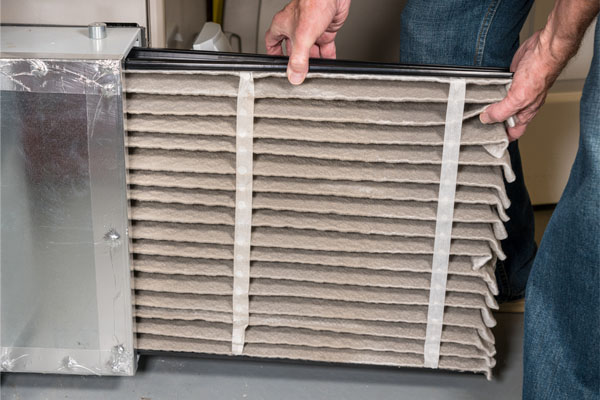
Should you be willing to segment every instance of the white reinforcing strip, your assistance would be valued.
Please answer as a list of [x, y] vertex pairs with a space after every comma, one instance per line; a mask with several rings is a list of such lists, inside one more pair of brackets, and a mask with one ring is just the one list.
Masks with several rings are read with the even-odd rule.
[[233, 276], [233, 297], [232, 301], [233, 309], [232, 350], [233, 355], [242, 355], [245, 341], [245, 331], [249, 322], [249, 293], [250, 271], [251, 226], [252, 212], [253, 152], [254, 87], [252, 72], [241, 72], [240, 76], [237, 103], [236, 140], [236, 189]]
[[466, 87], [466, 81], [462, 79], [452, 79], [450, 83], [446, 116], [437, 212], [432, 267], [425, 342], [424, 347], [424, 366], [430, 368], [438, 368], [445, 302], [446, 287], [451, 240], [452, 227], [460, 145]]

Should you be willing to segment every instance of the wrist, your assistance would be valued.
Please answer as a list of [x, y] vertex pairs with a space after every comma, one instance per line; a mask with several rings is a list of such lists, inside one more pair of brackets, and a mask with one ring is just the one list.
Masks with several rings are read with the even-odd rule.
[[555, 33], [552, 26], [549, 22], [540, 32], [539, 39], [539, 47], [540, 55], [546, 59], [549, 64], [554, 65], [558, 68], [562, 69], [573, 55], [574, 55], [578, 47], [578, 43], [568, 38], [563, 38]]
[[549, 16], [546, 24], [539, 34], [539, 43], [544, 56], [553, 60], [553, 62], [562, 67], [575, 55], [583, 38], [585, 31], [600, 9], [600, 3], [596, 1], [580, 0], [556, 0], [555, 6]]

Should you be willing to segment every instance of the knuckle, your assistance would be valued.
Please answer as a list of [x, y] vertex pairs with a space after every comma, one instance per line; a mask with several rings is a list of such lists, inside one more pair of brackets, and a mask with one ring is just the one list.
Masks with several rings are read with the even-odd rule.
[[295, 70], [302, 70], [307, 68], [307, 57], [298, 55], [294, 55], [289, 61], [290, 67]]
[[283, 15], [281, 11], [274, 15], [271, 26], [279, 26], [283, 25], [284, 20], [285, 16]]
[[269, 28], [266, 32], [264, 36], [265, 40], [268, 41], [275, 36], [273, 33], [272, 28]]
[[508, 103], [511, 107], [516, 108], [521, 108], [524, 106], [525, 102], [524, 98], [519, 94], [513, 94], [513, 96], [508, 98], [509, 99]]

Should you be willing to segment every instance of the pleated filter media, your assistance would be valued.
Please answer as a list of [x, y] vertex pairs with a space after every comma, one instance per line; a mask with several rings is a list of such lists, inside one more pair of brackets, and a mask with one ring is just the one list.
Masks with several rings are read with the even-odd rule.
[[499, 242], [507, 236], [503, 224], [509, 204], [502, 179], [513, 180], [504, 126], [481, 124], [477, 116], [486, 105], [502, 99], [508, 79], [454, 78], [321, 73], [311, 74], [303, 86], [291, 87], [283, 73], [237, 72], [128, 71], [125, 79], [130, 212], [135, 291], [137, 349], [185, 352], [411, 367], [427, 367], [483, 373], [489, 378], [495, 363], [492, 309], [496, 309], [495, 260], [505, 258]]

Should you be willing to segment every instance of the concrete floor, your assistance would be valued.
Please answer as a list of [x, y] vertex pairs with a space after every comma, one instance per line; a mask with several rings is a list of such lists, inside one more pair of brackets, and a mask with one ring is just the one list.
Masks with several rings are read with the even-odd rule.
[[497, 313], [498, 324], [494, 331], [497, 342], [497, 363], [491, 383], [482, 375], [443, 372], [426, 370], [346, 366], [227, 358], [211, 359], [207, 358], [171, 355], [142, 355], [136, 376], [128, 378], [27, 374], [1, 374], [2, 400], [56, 400], [60, 399], [95, 400], [129, 400], [250, 399], [290, 399], [349, 399], [412, 399], [511, 400], [520, 398], [522, 381], [522, 343], [523, 315], [518, 313]]

